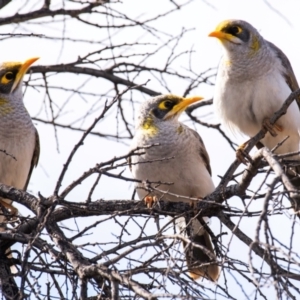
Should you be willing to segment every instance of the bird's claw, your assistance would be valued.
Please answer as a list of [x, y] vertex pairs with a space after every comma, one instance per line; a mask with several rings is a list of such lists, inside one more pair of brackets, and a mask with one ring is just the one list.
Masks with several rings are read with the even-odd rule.
[[[192, 200], [188, 202], [190, 203], [189, 204], [194, 211], [197, 207], [198, 201]], [[201, 197], [197, 197], [197, 200], [203, 200], [203, 198]]]
[[270, 122], [269, 118], [265, 118], [263, 121], [262, 125], [264, 129], [268, 131], [273, 137], [276, 137], [277, 136], [277, 132], [275, 131], [282, 132], [283, 129], [282, 126], [281, 126], [277, 124], [272, 125]]
[[145, 205], [146, 203], [147, 208], [152, 208], [153, 204], [158, 201], [157, 197], [155, 196], [146, 196], [144, 199]]
[[251, 164], [253, 161], [251, 157], [248, 153], [244, 152], [246, 151], [244, 150], [249, 141], [247, 141], [238, 147], [236, 151], [236, 158], [239, 162], [244, 164], [247, 165], [249, 161]]

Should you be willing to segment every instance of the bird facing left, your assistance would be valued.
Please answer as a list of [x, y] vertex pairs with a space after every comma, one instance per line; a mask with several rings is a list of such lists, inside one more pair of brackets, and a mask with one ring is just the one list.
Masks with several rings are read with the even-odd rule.
[[[40, 149], [38, 132], [33, 124], [32, 120], [24, 105], [23, 101], [22, 86], [23, 78], [29, 68], [38, 58], [30, 58], [23, 63], [17, 62], [5, 62], [0, 65], [0, 182], [7, 185], [12, 186], [19, 189], [26, 190], [33, 168], [38, 162]], [[12, 206], [12, 200], [0, 198], [0, 232], [5, 230], [7, 220], [17, 214], [17, 209]]]
[[[220, 23], [208, 36], [216, 38], [221, 42], [224, 54], [219, 66], [215, 90], [214, 101], [215, 111], [222, 122], [234, 131], [238, 130], [250, 137], [254, 137], [263, 126], [268, 132], [260, 142], [271, 150], [289, 137], [281, 146], [276, 148], [275, 153], [282, 154], [299, 151], [300, 138], [299, 134], [300, 126], [300, 98], [293, 102], [288, 109], [286, 114], [279, 119], [273, 127], [269, 123], [269, 119], [283, 104], [291, 92], [300, 89], [291, 65], [285, 54], [275, 45], [263, 38], [259, 31], [250, 24], [242, 20], [227, 20]], [[294, 159], [299, 159], [299, 155], [295, 155]]]
[[[202, 140], [198, 133], [177, 120], [179, 116], [190, 104], [200, 101], [201, 97], [184, 98], [173, 95], [162, 95], [148, 100], [141, 105], [136, 124], [136, 133], [131, 146], [131, 150], [141, 147], [150, 146], [141, 150], [142, 154], [132, 156], [130, 164], [132, 173], [134, 178], [143, 181], [153, 182], [172, 183], [168, 184], [152, 185], [157, 187], [157, 189], [148, 193], [141, 182], [137, 184], [137, 193], [140, 199], [157, 198], [177, 202], [177, 201], [192, 203], [187, 197], [203, 198], [214, 191], [214, 186], [211, 176], [209, 157]], [[216, 260], [210, 237], [201, 224], [196, 218], [189, 222], [191, 225], [187, 229], [185, 219], [181, 218], [176, 222], [181, 232], [187, 232], [187, 236], [199, 247], [194, 247], [191, 251], [184, 242], [186, 260], [190, 277], [196, 279], [204, 277], [216, 282], [219, 275], [219, 268], [216, 263]], [[200, 249], [202, 246], [212, 255], [209, 255]]]

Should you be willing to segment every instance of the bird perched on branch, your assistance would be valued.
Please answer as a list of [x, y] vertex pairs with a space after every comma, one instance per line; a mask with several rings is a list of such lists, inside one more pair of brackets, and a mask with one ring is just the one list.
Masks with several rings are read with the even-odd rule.
[[[188, 197], [202, 198], [214, 191], [214, 186], [211, 176], [209, 157], [202, 140], [198, 133], [178, 121], [179, 116], [189, 105], [203, 99], [200, 97], [184, 98], [173, 95], [163, 95], [150, 99], [143, 103], [140, 109], [136, 125], [136, 133], [130, 149], [141, 147], [150, 146], [142, 149], [140, 155], [131, 156], [131, 170], [134, 178], [144, 181], [150, 182], [173, 183], [171, 184], [154, 184], [155, 190], [147, 192], [142, 183], [137, 184], [137, 192], [139, 196], [151, 205], [153, 200], [160, 199], [171, 201], [179, 201], [191, 203]], [[219, 275], [219, 268], [215, 262], [215, 256], [209, 234], [207, 232], [196, 218], [189, 221], [190, 225], [187, 226], [184, 218], [180, 218], [177, 224], [183, 232], [187, 232], [187, 236], [196, 244], [200, 246], [191, 248], [185, 243], [186, 258], [190, 276], [194, 279], [205, 277], [215, 282]], [[200, 250], [201, 246], [207, 251]]]
[[[292, 103], [288, 109], [286, 115], [282, 116], [272, 127], [268, 119], [279, 109], [291, 93], [299, 88], [297, 81], [290, 63], [285, 54], [273, 44], [264, 39], [254, 27], [245, 21], [237, 20], [228, 20], [220, 23], [209, 36], [218, 38], [224, 49], [224, 54], [219, 67], [215, 88], [214, 103], [215, 109], [222, 122], [235, 130], [237, 129], [250, 137], [256, 135], [263, 126], [269, 131], [261, 141], [263, 145], [271, 149], [288, 136], [289, 137], [275, 152], [280, 154], [299, 151], [300, 107], [300, 98]], [[292, 158], [299, 159], [299, 154]], [[240, 149], [244, 150], [245, 142]], [[241, 156], [240, 160], [245, 161]]]
[[[16, 188], [26, 190], [33, 168], [37, 165], [40, 151], [38, 133], [32, 122], [31, 118], [26, 109], [23, 102], [22, 86], [23, 78], [31, 64], [35, 62], [38, 58], [27, 59], [24, 63], [14, 62], [5, 62], [0, 65], [0, 182]], [[0, 231], [4, 231], [5, 227], [5, 223], [9, 217], [17, 214], [17, 209], [12, 206], [12, 201], [8, 199], [0, 199]]]

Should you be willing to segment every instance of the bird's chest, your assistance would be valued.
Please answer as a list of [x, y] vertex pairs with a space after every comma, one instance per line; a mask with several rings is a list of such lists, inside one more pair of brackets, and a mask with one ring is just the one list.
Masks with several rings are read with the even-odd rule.
[[[150, 148], [144, 150], [145, 153], [137, 157], [134, 157], [133, 160], [139, 163], [134, 166], [134, 174], [135, 178], [139, 178], [143, 180], [156, 181], [166, 181], [165, 178], [168, 178], [169, 181], [172, 180], [177, 182], [183, 172], [184, 168], [189, 166], [190, 162], [189, 154], [190, 150], [187, 146], [188, 146], [188, 142], [183, 139], [178, 141], [165, 137], [164, 139], [160, 138], [159, 140], [151, 139], [151, 142], [146, 140], [143, 143], [143, 145], [155, 145]], [[180, 163], [180, 168], [176, 167]], [[186, 149], [187, 151], [182, 150]]]
[[[134, 157], [133, 162], [138, 163], [132, 166], [133, 177], [140, 180], [156, 183], [150, 185], [164, 191], [178, 195], [183, 195], [187, 197], [203, 197], [212, 191], [214, 187], [209, 174], [203, 162], [195, 144], [193, 143], [193, 139], [185, 139], [181, 137], [178, 141], [168, 141], [168, 137], [164, 140], [160, 139], [160, 145], [146, 150], [144, 155]], [[143, 189], [138, 188], [137, 192], [140, 198], [142, 198], [148, 193]], [[184, 200], [172, 195], [167, 195], [168, 200], [175, 201], [184, 201]], [[143, 184], [138, 184], [138, 187], [143, 187]]]
[[233, 129], [237, 128], [244, 133], [250, 136], [254, 135], [261, 129], [261, 125], [264, 119], [271, 117], [274, 112], [279, 109], [284, 101], [290, 93], [290, 89], [286, 83], [283, 77], [278, 70], [273, 70], [257, 77], [253, 74], [249, 74], [249, 79], [244, 73], [243, 80], [240, 80], [234, 76], [231, 72], [224, 72], [217, 77], [216, 92], [214, 100], [217, 113], [226, 124]]
[[35, 130], [32, 124], [23, 124], [23, 126], [19, 126], [15, 123], [10, 126], [1, 126], [0, 133], [0, 182], [5, 184], [14, 186], [20, 189], [23, 189], [27, 179], [30, 168], [32, 158], [35, 144]]

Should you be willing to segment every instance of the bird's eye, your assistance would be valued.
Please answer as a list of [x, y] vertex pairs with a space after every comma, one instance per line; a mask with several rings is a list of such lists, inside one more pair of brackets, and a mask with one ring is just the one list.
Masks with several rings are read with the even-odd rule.
[[15, 78], [15, 74], [12, 72], [7, 72], [7, 74], [6, 72], [2, 78], [1, 77], [1, 82], [2, 84], [6, 84], [8, 83]]
[[8, 80], [12, 80], [14, 78], [14, 74], [12, 72], [8, 72], [5, 74], [5, 78]]
[[173, 107], [173, 105], [171, 101], [165, 101], [164, 104], [165, 108], [167, 108], [168, 109]]
[[241, 33], [242, 32], [242, 28], [238, 26], [233, 26], [229, 28], [228, 27], [227, 32], [235, 36]]
[[171, 109], [174, 105], [175, 104], [171, 101], [167, 100], [162, 102], [159, 104], [159, 109], [163, 110], [167, 110]]

